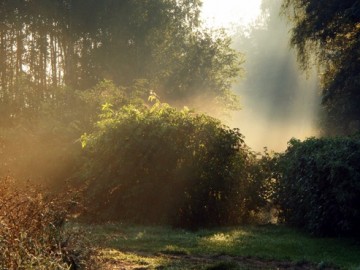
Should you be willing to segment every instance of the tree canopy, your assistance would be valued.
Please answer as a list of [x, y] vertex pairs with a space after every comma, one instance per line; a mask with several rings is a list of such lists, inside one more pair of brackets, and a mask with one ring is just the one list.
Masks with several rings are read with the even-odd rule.
[[23, 0], [11, 1], [1, 0], [0, 5], [0, 99], [2, 116], [13, 118], [24, 112], [28, 113], [39, 110], [42, 102], [57, 99], [57, 88], [65, 86], [72, 89], [87, 90], [103, 80], [112, 80], [117, 85], [128, 86], [140, 79], [147, 79], [164, 101], [181, 100], [186, 103], [194, 96], [203, 95], [225, 107], [234, 107], [237, 101], [229, 91], [230, 83], [239, 76], [241, 59], [238, 53], [230, 48], [230, 42], [226, 36], [215, 36], [200, 29], [199, 13], [201, 4], [201, 0], [161, 0], [157, 1], [141, 0], [104, 1], [88, 0], [49, 0], [35, 1]]
[[292, 46], [296, 48], [301, 65], [305, 70], [312, 65], [314, 61], [318, 64], [322, 80], [322, 87], [323, 103], [325, 115], [323, 126], [326, 134], [347, 134], [360, 130], [360, 107], [358, 106], [360, 99], [360, 1], [356, 0], [347, 0], [341, 1], [333, 0], [327, 1], [305, 0], [283, 0], [283, 10], [289, 17], [293, 25], [291, 41]]

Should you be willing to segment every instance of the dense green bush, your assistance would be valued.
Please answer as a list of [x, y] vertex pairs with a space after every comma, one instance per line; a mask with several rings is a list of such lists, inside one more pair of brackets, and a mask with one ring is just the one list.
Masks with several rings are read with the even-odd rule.
[[310, 138], [303, 142], [294, 139], [290, 141], [288, 148], [284, 154], [279, 158], [279, 170], [280, 174], [277, 185], [276, 200], [280, 207], [283, 220], [289, 223], [305, 229], [313, 234], [322, 235], [335, 235], [358, 234], [360, 225], [360, 142], [359, 138], [340, 137], [338, 138]]
[[179, 111], [167, 105], [157, 102], [153, 107], [128, 105], [114, 112], [109, 104], [105, 104], [95, 132], [90, 135], [84, 135], [82, 139], [85, 150], [86, 162], [80, 173], [80, 178], [90, 181], [88, 193], [90, 197], [89, 211], [92, 217], [114, 220], [120, 219], [135, 222], [164, 223], [190, 227], [232, 224], [244, 221], [248, 218], [251, 211], [255, 212], [265, 201], [260, 191], [263, 184], [262, 181], [254, 177], [256, 171], [254, 164], [256, 157], [248, 150], [238, 129], [231, 129], [222, 125], [220, 121], [205, 115], [198, 115], [186, 109]]

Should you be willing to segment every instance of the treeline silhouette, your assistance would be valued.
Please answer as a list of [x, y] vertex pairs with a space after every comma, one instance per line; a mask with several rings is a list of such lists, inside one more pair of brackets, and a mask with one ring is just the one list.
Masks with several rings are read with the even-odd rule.
[[78, 90], [89, 89], [104, 79], [111, 80], [117, 85], [129, 86], [139, 79], [148, 79], [164, 101], [182, 101], [190, 102], [191, 98], [200, 95], [204, 96], [215, 105], [215, 101], [225, 106], [237, 106], [234, 97], [229, 91], [231, 81], [239, 75], [240, 56], [229, 47], [229, 41], [224, 35], [214, 39], [211, 33], [199, 29], [200, 0], [186, 1], [165, 0], [159, 1], [106, 1], [60, 0], [32, 1], [2, 1], [0, 7], [0, 99], [2, 119], [18, 117], [22, 114], [29, 114], [40, 110], [42, 102], [58, 99], [58, 87], [65, 87]]

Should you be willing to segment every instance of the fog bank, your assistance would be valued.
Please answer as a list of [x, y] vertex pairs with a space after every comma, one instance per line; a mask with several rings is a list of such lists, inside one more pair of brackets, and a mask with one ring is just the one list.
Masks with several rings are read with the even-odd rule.
[[262, 7], [263, 11], [261, 19], [250, 29], [239, 29], [234, 37], [234, 48], [246, 54], [246, 76], [241, 82], [234, 86], [234, 90], [240, 95], [242, 110], [233, 114], [230, 125], [234, 127], [239, 127], [245, 137], [247, 144], [256, 151], [260, 151], [265, 147], [277, 151], [282, 151], [286, 149], [287, 142], [293, 137], [300, 139], [317, 135], [317, 128], [320, 99], [317, 76], [315, 72], [306, 75], [298, 67], [294, 50], [290, 49], [289, 40], [289, 28], [285, 18], [279, 17], [280, 5], [280, 0], [264, 0]]

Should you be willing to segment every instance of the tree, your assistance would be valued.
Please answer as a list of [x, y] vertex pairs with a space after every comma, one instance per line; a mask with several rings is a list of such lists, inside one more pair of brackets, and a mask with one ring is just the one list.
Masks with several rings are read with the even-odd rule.
[[[182, 97], [186, 103], [195, 95], [201, 94], [210, 96], [212, 100], [221, 100], [220, 104], [226, 107], [234, 107], [234, 98], [229, 92], [230, 82], [238, 76], [240, 68], [239, 55], [230, 48], [228, 39], [224, 36], [215, 39], [210, 34], [199, 30], [200, 0], [162, 0], [158, 1], [142, 0], [105, 1], [87, 0], [48, 0], [36, 1], [19, 0], [0, 2], [0, 102], [4, 111], [3, 117], [12, 118], [38, 111], [41, 103], [50, 99], [56, 99], [57, 88], [65, 86], [69, 89], [88, 90], [104, 79], [113, 81], [117, 85], [130, 86], [135, 81], [141, 79], [150, 80], [164, 101], [170, 101]], [[24, 83], [29, 91], [24, 91]]]
[[[61, 160], [58, 164], [65, 164], [67, 159], [72, 167], [77, 152], [74, 148], [80, 144], [74, 144], [82, 133], [91, 132], [101, 104], [111, 102], [117, 109], [131, 101], [147, 98], [150, 91], [154, 91], [165, 101], [181, 106], [188, 105], [199, 95], [208, 97], [207, 105], [221, 105], [218, 107], [235, 107], [236, 100], [229, 90], [231, 81], [239, 75], [240, 62], [238, 53], [230, 49], [228, 38], [224, 36], [214, 39], [211, 34], [199, 30], [199, 15], [201, 0], [123, 0], [119, 1], [107, 0], [42, 0], [34, 1], [24, 0], [0, 1], [0, 145], [2, 157], [0, 161], [4, 168], [0, 173], [7, 174], [10, 169], [20, 177], [49, 178], [53, 170], [51, 169], [44, 175], [44, 170], [39, 170], [39, 174], [30, 174], [26, 168], [34, 168], [34, 159], [41, 167], [41, 160]], [[71, 170], [66, 168], [62, 173], [53, 173], [65, 179]], [[39, 151], [27, 151], [35, 148]], [[51, 165], [57, 162], [47, 162]], [[60, 171], [62, 166], [55, 170]]]
[[283, 0], [283, 11], [289, 18], [293, 24], [291, 42], [292, 46], [297, 49], [299, 62], [304, 70], [311, 67], [314, 62], [318, 64], [320, 73], [322, 78], [322, 103], [325, 111], [323, 127], [326, 134], [348, 134], [360, 130], [360, 108], [358, 105], [360, 101], [360, 0], [347, 0], [341, 1], [333, 0], [327, 1], [305, 0]]

